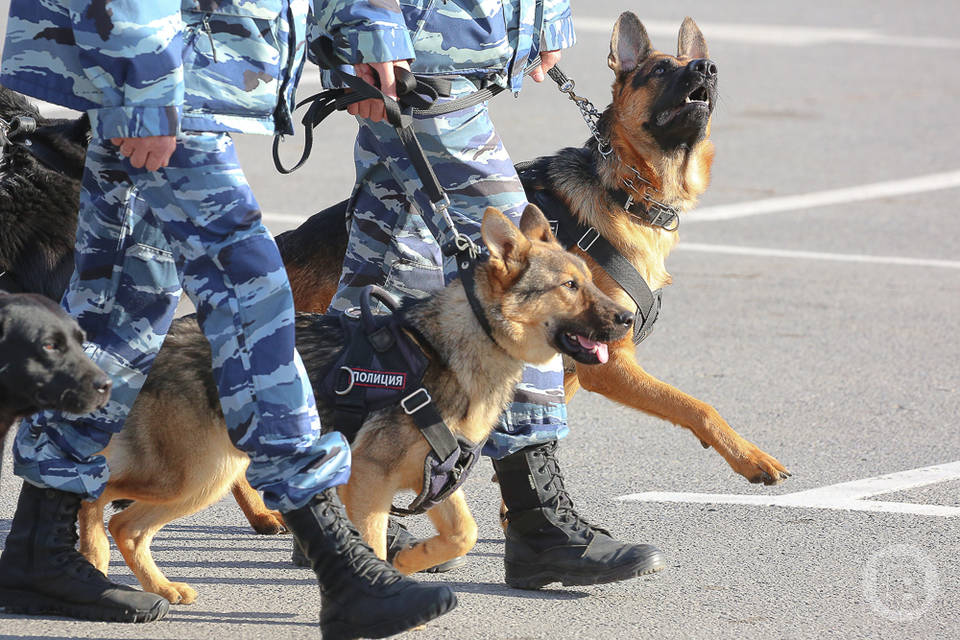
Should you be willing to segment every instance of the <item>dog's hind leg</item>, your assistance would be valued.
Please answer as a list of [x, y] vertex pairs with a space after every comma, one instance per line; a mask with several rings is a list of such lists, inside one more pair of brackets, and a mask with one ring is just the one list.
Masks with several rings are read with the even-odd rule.
[[478, 533], [476, 523], [466, 503], [462, 489], [458, 489], [444, 501], [427, 512], [438, 533], [434, 537], [421, 541], [413, 546], [398, 553], [394, 560], [394, 566], [403, 573], [410, 574], [423, 570], [464, 555], [472, 549], [476, 543]]
[[112, 517], [109, 523], [109, 529], [126, 562], [139, 581], [144, 590], [160, 595], [174, 604], [189, 604], [195, 601], [198, 593], [186, 583], [172, 582], [166, 578], [153, 561], [150, 545], [155, 534], [166, 524], [176, 518], [194, 513], [205, 506], [201, 501], [200, 496], [191, 496], [189, 500], [172, 503], [148, 503], [140, 501], [135, 502], [128, 508]]
[[245, 476], [241, 474], [232, 485], [231, 490], [236, 502], [243, 512], [246, 518], [256, 533], [263, 535], [274, 535], [288, 532], [280, 512], [268, 509], [259, 493], [250, 485]]
[[108, 502], [102, 495], [96, 502], [83, 501], [78, 516], [79, 540], [79, 550], [93, 566], [106, 576], [109, 570], [110, 547], [103, 519], [105, 506]]
[[608, 362], [602, 365], [577, 367], [578, 378], [584, 389], [602, 394], [610, 399], [690, 429], [705, 447], [714, 447], [735, 471], [754, 483], [776, 484], [791, 475], [781, 463], [735, 432], [713, 407], [648, 374], [635, 360], [633, 344], [628, 341], [611, 350]]

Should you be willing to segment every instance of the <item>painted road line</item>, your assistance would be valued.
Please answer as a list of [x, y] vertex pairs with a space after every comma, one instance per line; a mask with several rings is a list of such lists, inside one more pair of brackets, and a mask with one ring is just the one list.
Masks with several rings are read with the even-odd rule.
[[870, 500], [866, 498], [887, 493], [902, 491], [960, 478], [960, 462], [954, 462], [926, 467], [792, 493], [773, 496], [758, 495], [657, 492], [649, 492], [625, 495], [616, 499], [626, 502], [664, 502], [702, 504], [729, 504], [874, 512], [895, 513], [945, 517], [960, 517], [960, 507]]
[[956, 269], [960, 269], [960, 261], [889, 256], [883, 256], [852, 254], [844, 254], [752, 247], [685, 242], [677, 244], [677, 250], [684, 250], [708, 253], [781, 258], [878, 264], [900, 266], [911, 266]]
[[706, 222], [720, 221], [746, 217], [801, 210], [824, 206], [913, 194], [960, 187], [960, 170], [931, 174], [907, 179], [881, 182], [775, 198], [764, 199], [696, 209], [684, 217], [684, 225]]
[[[840, 28], [762, 24], [697, 22], [708, 41], [725, 41], [748, 44], [802, 47], [835, 44], [850, 44], [942, 49], [960, 49], [960, 39], [932, 36], [909, 36], [884, 34], [872, 29]], [[615, 16], [606, 18], [574, 16], [575, 29], [579, 32], [609, 35], [615, 22]], [[642, 20], [647, 32], [654, 38], [677, 38], [680, 21]]]
[[[876, 264], [895, 266], [910, 266], [955, 269], [960, 269], [960, 261], [914, 258], [891, 256], [878, 256], [851, 254], [840, 254], [752, 247], [685, 242], [677, 244], [677, 250], [735, 255], [810, 260]], [[296, 214], [264, 213], [263, 218], [266, 224], [290, 225], [297, 226], [303, 223], [309, 216]]]

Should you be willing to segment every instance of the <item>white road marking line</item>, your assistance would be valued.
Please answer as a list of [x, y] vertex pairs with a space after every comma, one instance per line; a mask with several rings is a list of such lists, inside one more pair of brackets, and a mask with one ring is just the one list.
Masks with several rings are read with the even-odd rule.
[[[739, 43], [797, 47], [836, 44], [854, 44], [903, 47], [956, 49], [960, 48], [960, 40], [933, 36], [905, 36], [884, 34], [871, 29], [862, 29], [753, 24], [697, 22], [708, 42], [727, 41]], [[611, 35], [616, 16], [606, 18], [574, 16], [574, 30], [586, 33], [595, 33]], [[676, 38], [681, 21], [657, 21], [643, 20], [643, 24], [650, 35], [655, 38]]]
[[960, 461], [930, 466], [802, 491], [774, 496], [757, 495], [660, 492], [649, 492], [625, 495], [616, 499], [627, 502], [665, 502], [707, 504], [731, 504], [752, 505], [894, 513], [947, 517], [960, 517], [960, 507], [952, 506], [865, 500], [872, 496], [911, 489], [960, 478]]
[[906, 179], [872, 183], [851, 187], [827, 190], [803, 194], [694, 209], [690, 214], [684, 217], [684, 224], [691, 224], [727, 220], [745, 217], [800, 210], [823, 206], [913, 194], [960, 187], [960, 170], [956, 170]]
[[[842, 254], [750, 247], [684, 242], [677, 244], [677, 250], [685, 250], [698, 252], [795, 259], [877, 264], [901, 266], [912, 266], [956, 269], [960, 269], [960, 261], [914, 258], [891, 256], [879, 256], [852, 254]], [[264, 213], [263, 218], [266, 224], [299, 225], [310, 216], [304, 215], [276, 213]]]
[[311, 215], [275, 213], [263, 213], [262, 217], [265, 223], [273, 222], [283, 224], [300, 225]]
[[960, 269], [960, 261], [915, 258], [892, 256], [883, 256], [852, 254], [844, 254], [751, 247], [684, 242], [680, 242], [677, 246], [677, 250], [684, 250], [708, 253], [718, 253], [723, 254], [811, 260], [878, 264], [902, 266], [912, 266], [954, 269]]

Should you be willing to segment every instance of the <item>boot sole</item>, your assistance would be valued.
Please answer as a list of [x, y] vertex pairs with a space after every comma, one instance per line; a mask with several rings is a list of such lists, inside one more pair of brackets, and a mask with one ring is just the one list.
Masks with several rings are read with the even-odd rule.
[[48, 614], [95, 621], [133, 623], [143, 623], [155, 621], [165, 616], [169, 609], [169, 602], [162, 599], [149, 611], [121, 611], [108, 609], [96, 604], [73, 604], [38, 593], [0, 589], [0, 608], [4, 613], [33, 615]]
[[447, 596], [432, 608], [415, 616], [404, 619], [392, 620], [370, 625], [362, 626], [334, 621], [329, 621], [321, 626], [321, 634], [324, 640], [353, 640], [361, 638], [383, 638], [391, 636], [424, 624], [445, 614], [457, 606], [457, 599], [455, 594], [451, 589]]
[[543, 569], [538, 565], [528, 565], [509, 562], [505, 561], [505, 582], [509, 587], [527, 590], [535, 590], [552, 583], [559, 582], [564, 586], [582, 586], [617, 582], [658, 572], [665, 568], [666, 564], [665, 558], [659, 554], [646, 559], [643, 563], [618, 567], [602, 573], [579, 574], [562, 572], [550, 569]]

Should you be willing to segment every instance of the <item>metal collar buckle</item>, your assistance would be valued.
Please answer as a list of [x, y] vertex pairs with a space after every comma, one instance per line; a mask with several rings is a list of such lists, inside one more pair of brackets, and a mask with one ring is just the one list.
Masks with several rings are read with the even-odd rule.
[[[407, 415], [411, 415], [415, 413], [432, 402], [432, 398], [429, 393], [423, 386], [402, 399], [399, 403]], [[424, 399], [413, 408], [407, 406], [408, 401], [415, 398], [422, 393]]]
[[679, 217], [676, 211], [669, 207], [658, 203], [652, 207], [648, 213], [654, 214], [650, 220], [650, 224], [661, 227], [667, 231], [675, 231], [679, 226]]
[[[590, 227], [581, 237], [577, 242], [577, 247], [584, 251], [588, 251], [592, 246], [601, 236], [600, 232], [594, 227]], [[584, 242], [592, 232], [594, 234], [584, 246]]]

